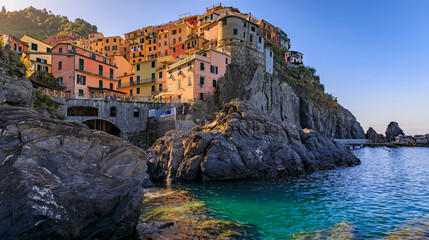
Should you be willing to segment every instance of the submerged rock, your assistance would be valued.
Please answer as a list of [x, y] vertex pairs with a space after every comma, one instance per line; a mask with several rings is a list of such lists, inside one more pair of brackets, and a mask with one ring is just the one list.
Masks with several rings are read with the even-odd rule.
[[389, 240], [387, 239], [393, 240], [393, 239], [397, 240], [416, 239], [428, 239], [429, 237], [429, 219], [425, 218], [427, 219], [419, 219], [411, 220], [406, 222], [400, 227], [389, 233], [387, 237], [383, 238], [384, 239]]
[[399, 126], [397, 122], [390, 122], [386, 130], [386, 137], [387, 141], [392, 142], [394, 141], [396, 136], [403, 135], [405, 135], [403, 131]]
[[0, 206], [0, 239], [117, 239], [134, 234], [142, 204], [143, 190], [141, 186], [145, 180], [146, 173], [145, 154], [142, 150], [127, 144], [123, 140], [102, 132], [92, 131], [81, 123], [49, 119], [30, 109], [0, 104]]
[[360, 160], [339, 144], [323, 136], [317, 132], [309, 129], [299, 130], [284, 124], [247, 103], [240, 101], [225, 104], [215, 121], [202, 127], [194, 127], [191, 132], [171, 131], [157, 141], [147, 152], [148, 173], [153, 179], [182, 180], [201, 180], [205, 181], [250, 178], [268, 178], [298, 175], [341, 166], [351, 166], [359, 164]]
[[141, 218], [137, 227], [137, 232], [140, 239], [260, 239], [260, 234], [257, 228], [251, 225], [225, 221], [215, 218], [203, 201], [196, 200], [191, 194], [186, 191], [158, 188], [151, 188], [146, 191]]
[[291, 239], [306, 240], [314, 239], [319, 240], [348, 240], [359, 239], [357, 236], [356, 232], [357, 232], [353, 224], [349, 222], [342, 222], [333, 226], [328, 229], [320, 230], [315, 230], [307, 232], [302, 232], [295, 234], [294, 234], [289, 238]]

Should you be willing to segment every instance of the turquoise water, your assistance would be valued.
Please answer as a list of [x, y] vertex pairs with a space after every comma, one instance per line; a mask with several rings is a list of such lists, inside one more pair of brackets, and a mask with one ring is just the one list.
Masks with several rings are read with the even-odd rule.
[[325, 229], [343, 221], [352, 222], [361, 238], [374, 239], [384, 236], [389, 232], [402, 225], [408, 220], [423, 219], [429, 216], [429, 148], [363, 148], [352, 152], [363, 161], [361, 165], [353, 167], [324, 171], [293, 179], [270, 181], [262, 181], [250, 180], [207, 183], [191, 183], [181, 184], [177, 187], [189, 190], [197, 198], [205, 202], [208, 206], [219, 218], [251, 224], [260, 229], [264, 238], [269, 239], [283, 239], [295, 233], [317, 229]]

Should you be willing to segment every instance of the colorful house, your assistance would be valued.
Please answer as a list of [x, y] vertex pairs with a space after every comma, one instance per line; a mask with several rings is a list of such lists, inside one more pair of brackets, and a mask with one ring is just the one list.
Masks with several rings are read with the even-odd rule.
[[52, 51], [52, 46], [46, 43], [36, 39], [27, 35], [24, 35], [20, 40], [25, 43], [29, 46], [27, 55], [31, 63], [31, 72], [40, 71], [52, 72], [51, 65], [51, 55], [49, 54], [42, 54], [45, 53], [51, 53]]
[[[10, 44], [11, 47], [11, 50], [13, 50], [16, 52], [27, 52], [28, 50], [28, 44], [13, 36], [11, 35], [5, 34], [1, 36], [3, 41], [4, 46], [5, 45]], [[10, 43], [9, 42], [10, 39]]]
[[230, 63], [231, 59], [229, 55], [212, 49], [205, 51], [201, 51], [177, 62], [167, 67], [167, 78], [166, 82], [167, 86], [167, 92], [159, 95], [165, 100], [183, 102], [192, 102], [198, 99], [205, 100], [208, 95], [212, 95], [215, 93], [218, 79], [226, 72], [226, 66]]
[[[106, 56], [121, 55], [122, 55], [128, 60], [130, 57], [129, 52], [129, 45], [125, 43], [124, 39], [122, 37], [118, 36], [115, 36], [111, 37], [107, 37], [103, 38], [103, 43], [102, 54]], [[98, 43], [97, 41], [94, 43]], [[98, 49], [99, 48], [95, 49], [98, 50]]]
[[52, 46], [53, 46], [58, 43], [70, 40], [82, 39], [83, 37], [75, 33], [68, 33], [64, 34], [60, 34], [54, 35], [42, 41], [44, 42]]
[[258, 38], [258, 25], [250, 21], [242, 16], [238, 14], [230, 14], [222, 17], [218, 20], [218, 30], [217, 49], [222, 49], [222, 51], [228, 51], [228, 49], [224, 49], [224, 44], [232, 42], [243, 44], [247, 44], [257, 50]]
[[184, 42], [174, 45], [170, 46], [170, 55], [174, 58], [183, 58], [192, 53], [203, 49], [204, 44], [206, 41], [203, 37], [195, 36], [188, 36], [188, 38]]
[[279, 37], [277, 34], [276, 27], [268, 22], [264, 20], [260, 20], [258, 23], [260, 28], [259, 27], [260, 31], [259, 34], [263, 36], [264, 36], [265, 40], [266, 40], [271, 43], [279, 43]]
[[149, 59], [133, 64], [134, 68], [134, 76], [129, 76], [129, 78], [121, 82], [121, 87], [118, 88], [119, 90], [127, 93], [131, 97], [136, 98], [134, 97], [140, 98], [144, 97], [150, 99], [156, 91], [156, 83], [157, 63], [157, 59]]
[[295, 51], [289, 51], [285, 53], [285, 60], [287, 65], [290, 66], [297, 66], [303, 64], [303, 54], [299, 52]]
[[124, 95], [125, 93], [116, 90], [117, 88], [117, 82], [116, 75], [117, 67], [112, 62], [110, 58], [89, 50], [77, 46], [69, 43], [57, 43], [53, 49], [52, 61], [53, 67], [52, 72], [59, 82], [66, 86], [65, 91], [71, 96], [86, 98], [101, 97], [105, 97], [108, 95], [115, 96]]

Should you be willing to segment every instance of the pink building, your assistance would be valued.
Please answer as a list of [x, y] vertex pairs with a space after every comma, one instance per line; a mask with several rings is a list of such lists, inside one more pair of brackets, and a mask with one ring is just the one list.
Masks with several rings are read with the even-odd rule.
[[181, 102], [192, 102], [197, 99], [201, 100], [205, 100], [208, 95], [212, 95], [215, 93], [218, 79], [223, 76], [226, 70], [226, 66], [231, 62], [231, 57], [227, 54], [211, 49], [209, 50], [200, 52], [189, 56], [171, 65], [167, 69], [167, 77], [166, 82], [167, 88], [167, 92], [161, 95], [164, 99], [168, 99]]
[[69, 43], [58, 43], [53, 47], [52, 51], [55, 55], [52, 55], [52, 72], [61, 84], [66, 86], [65, 92], [73, 96], [79, 96], [84, 98], [95, 97], [104, 97], [107, 95], [119, 95], [126, 94], [117, 90], [117, 83], [116, 74], [117, 68], [112, 62], [110, 58], [94, 52]]
[[287, 65], [290, 66], [299, 65], [303, 64], [303, 54], [299, 52], [295, 51], [287, 51], [285, 54], [285, 60]]
[[53, 46], [58, 43], [61, 42], [69, 40], [81, 39], [83, 38], [79, 35], [75, 33], [68, 33], [64, 34], [58, 34], [50, 37], [42, 41], [44, 42], [52, 46]]

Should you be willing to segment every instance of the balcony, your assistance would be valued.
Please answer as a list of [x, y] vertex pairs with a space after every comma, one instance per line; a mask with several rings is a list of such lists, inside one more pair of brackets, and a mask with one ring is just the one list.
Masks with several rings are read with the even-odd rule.
[[132, 86], [145, 85], [143, 84], [155, 83], [156, 79], [157, 78], [145, 78], [147, 79], [143, 79], [135, 81], [122, 84], [122, 82], [119, 86], [118, 84], [118, 88], [123, 88]]

